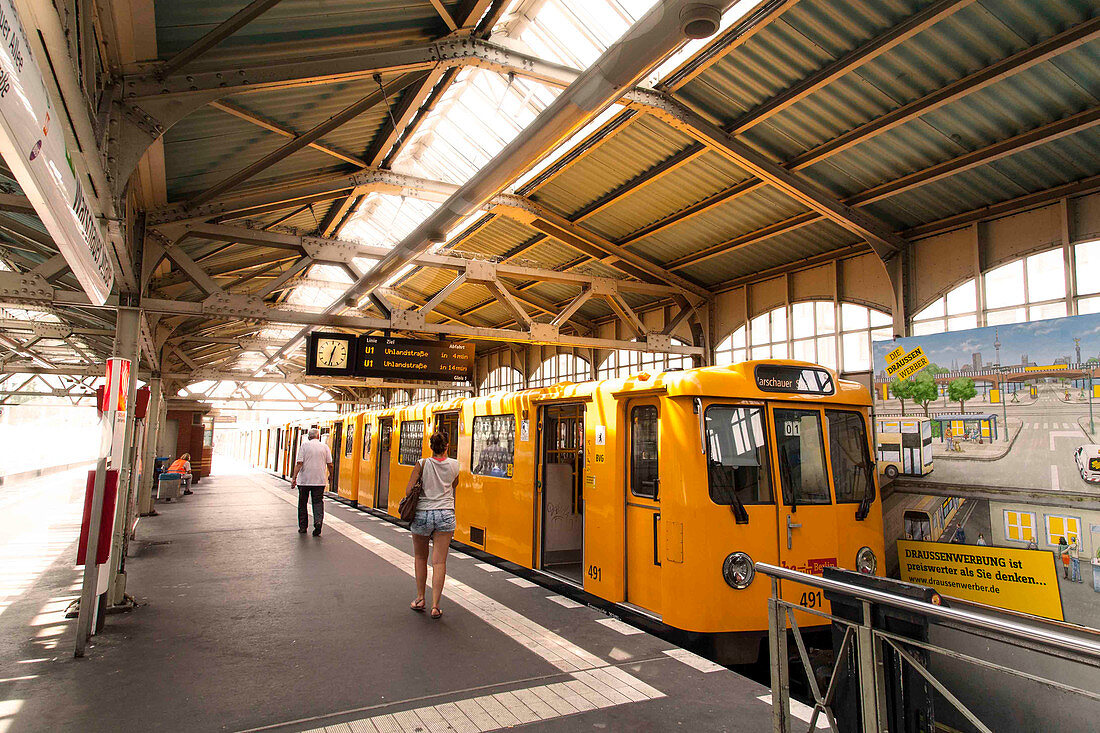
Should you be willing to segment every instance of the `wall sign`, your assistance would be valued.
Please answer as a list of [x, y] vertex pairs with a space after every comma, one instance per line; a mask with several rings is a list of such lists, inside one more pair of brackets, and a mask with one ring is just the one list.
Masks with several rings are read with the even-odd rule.
[[112, 290], [114, 274], [103, 230], [89, 206], [83, 186], [77, 178], [66, 148], [63, 130], [52, 106], [42, 77], [32, 56], [23, 26], [11, 0], [0, 0], [0, 153], [91, 301], [97, 305], [103, 305]]
[[354, 372], [356, 376], [465, 382], [471, 382], [473, 377], [474, 347], [472, 343], [454, 343], [450, 342], [379, 337], [362, 335], [357, 338]]

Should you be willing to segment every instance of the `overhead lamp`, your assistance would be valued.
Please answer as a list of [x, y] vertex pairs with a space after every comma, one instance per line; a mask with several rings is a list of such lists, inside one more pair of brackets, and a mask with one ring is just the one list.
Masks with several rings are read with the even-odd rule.
[[721, 24], [722, 12], [713, 6], [701, 3], [696, 3], [687, 6], [680, 11], [680, 27], [683, 34], [689, 39], [701, 39], [709, 37], [717, 32]]

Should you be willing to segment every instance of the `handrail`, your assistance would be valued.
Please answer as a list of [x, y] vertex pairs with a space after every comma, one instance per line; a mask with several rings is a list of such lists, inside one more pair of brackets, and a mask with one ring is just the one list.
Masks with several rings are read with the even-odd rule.
[[1072, 636], [1033, 625], [998, 618], [970, 611], [949, 608], [839, 581], [816, 576], [757, 561], [755, 565], [757, 571], [770, 577], [789, 580], [825, 590], [835, 591], [863, 600], [891, 606], [981, 629], [998, 632], [1008, 636], [1034, 643], [1041, 642], [1082, 656], [1091, 657], [1096, 664], [1100, 664], [1100, 644], [1083, 638]]

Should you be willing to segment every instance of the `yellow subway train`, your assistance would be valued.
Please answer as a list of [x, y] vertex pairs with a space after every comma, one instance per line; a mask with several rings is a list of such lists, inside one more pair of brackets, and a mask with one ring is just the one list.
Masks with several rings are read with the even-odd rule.
[[[546, 573], [670, 628], [707, 636], [716, 656], [729, 663], [755, 660], [767, 633], [768, 580], [754, 577], [753, 562], [762, 561], [818, 574], [829, 565], [881, 575], [884, 555], [883, 524], [869, 424], [871, 397], [866, 388], [810, 363], [768, 360], [556, 386], [353, 413], [319, 424], [336, 460], [336, 491], [342, 499], [395, 516], [415, 461], [430, 454], [428, 440], [433, 430], [447, 430], [462, 472], [456, 496], [456, 540], [532, 570]], [[308, 423], [269, 427], [241, 442], [255, 465], [288, 477]], [[828, 611], [828, 602], [806, 586], [783, 582], [783, 598]], [[820, 616], [798, 614], [800, 627], [821, 626]]]

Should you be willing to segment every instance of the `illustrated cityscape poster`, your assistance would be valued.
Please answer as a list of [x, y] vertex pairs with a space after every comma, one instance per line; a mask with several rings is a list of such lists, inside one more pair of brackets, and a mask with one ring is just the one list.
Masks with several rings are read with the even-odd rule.
[[[1048, 553], [1055, 567], [1065, 620], [1100, 628], [1100, 420], [1100, 313], [879, 341], [872, 343], [876, 455], [883, 493], [888, 548], [898, 539], [1034, 550]], [[898, 572], [897, 550], [889, 549], [888, 568]]]

